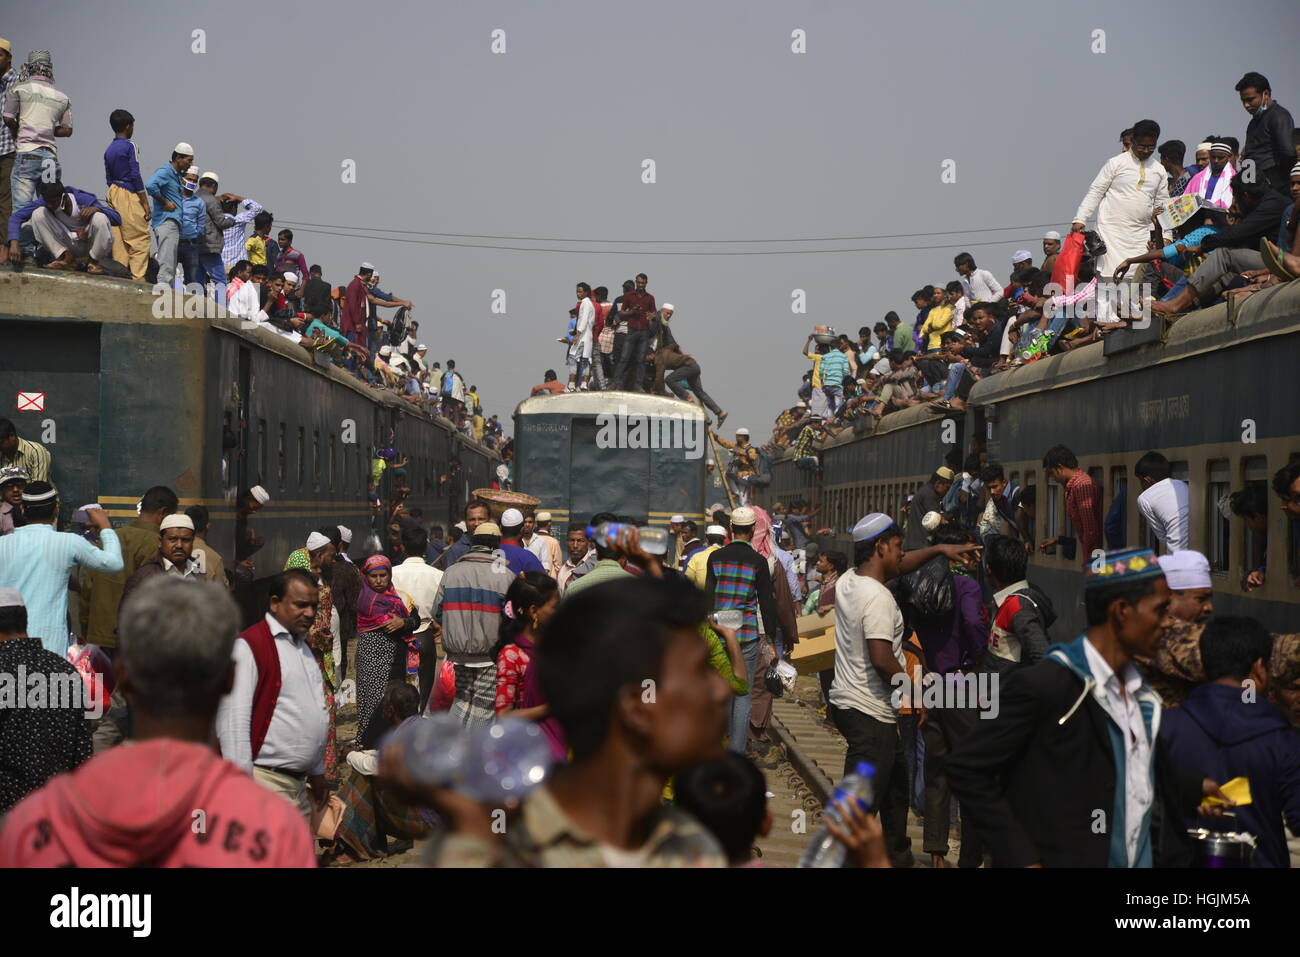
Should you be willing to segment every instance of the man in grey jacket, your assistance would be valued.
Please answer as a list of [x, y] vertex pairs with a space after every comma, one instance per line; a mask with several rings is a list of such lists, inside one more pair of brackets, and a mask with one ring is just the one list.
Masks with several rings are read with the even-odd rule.
[[[222, 210], [222, 202], [226, 197], [217, 198], [216, 192], [219, 182], [218, 174], [210, 170], [200, 175], [199, 182], [199, 197], [204, 203], [207, 215], [204, 221], [200, 260], [200, 265], [206, 281], [211, 281], [218, 292], [224, 290], [227, 279], [223, 262], [224, 231], [237, 224], [235, 218]], [[218, 301], [224, 304], [225, 298], [224, 292], [219, 292]]]

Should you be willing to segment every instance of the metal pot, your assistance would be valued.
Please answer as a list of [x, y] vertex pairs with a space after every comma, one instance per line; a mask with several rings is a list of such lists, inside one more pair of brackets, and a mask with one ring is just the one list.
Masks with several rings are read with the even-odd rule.
[[1253, 834], [1233, 832], [1217, 832], [1200, 828], [1188, 830], [1188, 834], [1196, 843], [1197, 849], [1195, 866], [1207, 868], [1251, 868], [1256, 846], [1256, 840]]

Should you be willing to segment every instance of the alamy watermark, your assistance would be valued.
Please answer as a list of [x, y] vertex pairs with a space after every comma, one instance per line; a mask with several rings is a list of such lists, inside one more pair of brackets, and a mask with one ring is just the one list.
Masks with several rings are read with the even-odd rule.
[[86, 718], [94, 720], [103, 717], [105, 696], [102, 675], [96, 672], [87, 680], [79, 673], [54, 673], [43, 671], [28, 671], [25, 665], [20, 663], [14, 672], [0, 672], [0, 711], [13, 710], [80, 709]]
[[981, 719], [993, 720], [999, 715], [999, 673], [993, 672], [939, 674], [935, 672], [924, 672], [917, 666], [909, 676], [905, 670], [894, 674], [891, 679], [891, 704], [894, 709], [922, 707], [928, 710], [951, 709], [978, 709]]
[[683, 449], [686, 459], [699, 459], [705, 455], [707, 433], [703, 418], [673, 412], [662, 414], [629, 413], [626, 404], [620, 404], [616, 413], [600, 413], [595, 417], [598, 428], [596, 443], [599, 449]]

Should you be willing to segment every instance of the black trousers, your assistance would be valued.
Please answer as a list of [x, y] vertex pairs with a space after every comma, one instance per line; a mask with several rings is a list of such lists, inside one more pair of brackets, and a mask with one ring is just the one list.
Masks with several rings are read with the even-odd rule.
[[419, 654], [418, 685], [419, 689], [419, 706], [421, 713], [426, 709], [437, 674], [437, 647], [432, 627], [425, 632], [420, 641]]
[[650, 330], [629, 330], [624, 337], [624, 346], [614, 374], [615, 388], [627, 391], [646, 392], [645, 374]]
[[[925, 745], [924, 768], [925, 798], [924, 848], [927, 853], [947, 856], [950, 829], [951, 795], [946, 772], [947, 761], [960, 740], [973, 730], [980, 719], [978, 708], [937, 708], [928, 710], [926, 723], [920, 727]], [[982, 845], [966, 815], [961, 814], [961, 844], [958, 867], [981, 867], [983, 856]]]
[[908, 783], [902, 743], [897, 725], [880, 721], [860, 711], [832, 706], [830, 710], [834, 723], [846, 740], [848, 746], [845, 764], [845, 774], [851, 772], [860, 761], [869, 762], [875, 769], [874, 788], [876, 809], [879, 815], [888, 853], [894, 868], [912, 868], [913, 860], [910, 839], [907, 833]]

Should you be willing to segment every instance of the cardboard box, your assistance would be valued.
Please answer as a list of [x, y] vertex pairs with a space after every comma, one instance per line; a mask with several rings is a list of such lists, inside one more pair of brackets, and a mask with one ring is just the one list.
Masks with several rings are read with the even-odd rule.
[[814, 674], [833, 667], [835, 655], [835, 630], [833, 626], [813, 634], [803, 635], [801, 626], [801, 637], [792, 650], [790, 661], [801, 675]]

